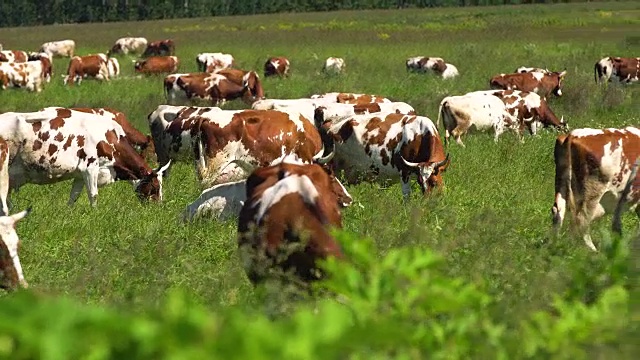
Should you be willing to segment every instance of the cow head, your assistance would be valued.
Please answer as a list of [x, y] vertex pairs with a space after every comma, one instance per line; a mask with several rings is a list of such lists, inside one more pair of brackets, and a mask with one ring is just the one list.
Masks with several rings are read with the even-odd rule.
[[563, 84], [562, 84], [567, 71], [565, 70], [561, 72], [554, 72], [549, 74], [552, 78], [555, 85], [554, 89], [552, 91], [553, 94], [557, 96], [562, 96], [562, 91], [561, 89]]
[[[330, 179], [331, 187], [332, 192], [336, 195], [338, 203], [342, 208], [348, 207], [352, 204], [353, 200], [352, 196], [348, 192], [344, 185], [339, 181], [334, 172], [331, 166], [327, 164], [320, 164], [321, 168], [328, 174]], [[333, 152], [329, 155], [333, 156]]]
[[156, 170], [149, 171], [147, 170], [141, 169], [143, 175], [141, 179], [134, 181], [134, 188], [138, 198], [142, 201], [152, 200], [153, 201], [162, 201], [163, 197], [162, 188], [163, 174], [169, 167], [172, 161], [169, 161], [163, 166]]
[[450, 164], [450, 158], [448, 153], [443, 161], [437, 162], [410, 162], [401, 156], [402, 160], [407, 167], [417, 170], [418, 174], [418, 182], [420, 185], [422, 190], [425, 195], [429, 193], [432, 188], [441, 188], [443, 184], [442, 174], [444, 173]]
[[0, 216], [0, 287], [8, 291], [12, 291], [21, 286], [27, 289], [28, 285], [24, 277], [18, 254], [20, 244], [20, 240], [15, 230], [15, 224], [31, 212], [30, 206], [28, 209], [19, 213], [9, 216]]

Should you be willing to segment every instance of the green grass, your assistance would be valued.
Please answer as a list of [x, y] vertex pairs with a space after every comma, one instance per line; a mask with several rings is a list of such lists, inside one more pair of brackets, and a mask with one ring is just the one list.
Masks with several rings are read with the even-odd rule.
[[[295, 98], [330, 91], [370, 92], [412, 104], [418, 112], [436, 121], [438, 104], [443, 97], [487, 88], [489, 77], [524, 65], [568, 70], [563, 97], [549, 99], [553, 111], [567, 120], [571, 128], [639, 125], [640, 119], [639, 86], [595, 86], [593, 78], [593, 63], [605, 56], [637, 56], [640, 9], [637, 2], [579, 4], [267, 15], [238, 17], [0, 29], [5, 49], [35, 50], [45, 41], [73, 38], [79, 55], [106, 50], [121, 36], [145, 36], [150, 40], [174, 38], [183, 72], [196, 70], [195, 55], [206, 50], [233, 53], [240, 68], [261, 71], [267, 56], [284, 55], [291, 60], [292, 74], [288, 79], [264, 79], [267, 98]], [[410, 245], [432, 248], [446, 256], [448, 273], [485, 286], [496, 299], [490, 310], [513, 325], [530, 311], [546, 309], [554, 295], [570, 290], [572, 269], [596, 272], [604, 257], [590, 252], [581, 241], [563, 233], [559, 238], [550, 237], [550, 210], [554, 196], [553, 131], [544, 131], [536, 138], [528, 136], [522, 145], [508, 132], [495, 145], [491, 135], [481, 134], [465, 138], [466, 149], [451, 146], [452, 164], [445, 175], [446, 189], [442, 196], [422, 200], [416, 185], [409, 204], [402, 204], [399, 184], [386, 189], [366, 183], [348, 188], [357, 203], [344, 212], [344, 227], [350, 232], [374, 238], [382, 255], [395, 247]], [[165, 185], [165, 203], [140, 205], [128, 183], [121, 182], [100, 189], [98, 209], [91, 209], [84, 194], [73, 208], [66, 205], [72, 183], [66, 182], [48, 186], [27, 185], [13, 195], [13, 212], [32, 205], [35, 211], [17, 227], [22, 241], [21, 260], [29, 284], [39, 292], [70, 295], [82, 301], [136, 310], [156, 306], [171, 287], [181, 287], [212, 308], [230, 305], [254, 307], [258, 301], [237, 260], [235, 222], [201, 221], [187, 225], [180, 223], [181, 211], [201, 193], [192, 163], [176, 163]], [[164, 101], [161, 77], [134, 78], [131, 57], [120, 57], [123, 77], [106, 84], [88, 80], [72, 89], [61, 85], [68, 59], [55, 59], [53, 80], [40, 95], [11, 89], [0, 94], [0, 111], [33, 111], [46, 106], [109, 106], [125, 112], [131, 122], [147, 134], [146, 116]], [[405, 71], [404, 59], [415, 55], [440, 56], [459, 67], [460, 77], [450, 81]], [[342, 76], [324, 77], [319, 72], [327, 56], [345, 57], [347, 70]], [[609, 216], [591, 229], [595, 240], [609, 232]], [[625, 231], [634, 230], [638, 222], [630, 215], [625, 216]], [[245, 107], [240, 103], [230, 103], [229, 108]]]

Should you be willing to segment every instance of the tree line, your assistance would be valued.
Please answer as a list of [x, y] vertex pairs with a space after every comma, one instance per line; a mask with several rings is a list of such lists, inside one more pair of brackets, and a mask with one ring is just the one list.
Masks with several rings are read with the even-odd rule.
[[571, 0], [15, 0], [0, 2], [0, 27], [6, 27], [74, 23], [124, 21], [148, 20], [159, 19], [259, 14], [285, 12], [298, 12], [375, 9], [443, 7], [538, 3], [566, 2]]

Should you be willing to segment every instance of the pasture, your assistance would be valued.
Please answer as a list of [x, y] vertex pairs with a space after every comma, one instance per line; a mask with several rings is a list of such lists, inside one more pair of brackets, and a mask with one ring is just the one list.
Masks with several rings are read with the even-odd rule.
[[[593, 71], [595, 62], [606, 56], [640, 56], [640, 9], [637, 2], [619, 2], [442, 9], [422, 9], [267, 15], [125, 23], [92, 24], [0, 29], [0, 37], [5, 49], [36, 50], [44, 41], [75, 39], [77, 55], [108, 51], [115, 40], [123, 36], [143, 36], [151, 40], [174, 38], [181, 72], [196, 71], [196, 53], [217, 50], [234, 55], [238, 68], [259, 71], [269, 56], [286, 56], [291, 62], [290, 78], [262, 78], [266, 98], [296, 98], [333, 91], [378, 94], [413, 105], [418, 114], [437, 120], [438, 104], [443, 97], [488, 88], [488, 80], [495, 74], [511, 72], [521, 65], [567, 71], [562, 98], [550, 97], [549, 104], [558, 117], [563, 116], [571, 129], [586, 127], [621, 127], [640, 124], [640, 86], [595, 85]], [[343, 212], [344, 229], [350, 233], [375, 240], [380, 257], [396, 247], [429, 248], [444, 256], [447, 274], [479, 285], [495, 298], [488, 311], [507, 324], [515, 324], [536, 310], [545, 310], [555, 297], [571, 291], [576, 271], [594, 275], [606, 265], [604, 253], [592, 253], [581, 240], [569, 235], [566, 225], [560, 237], [551, 236], [551, 211], [554, 195], [553, 147], [557, 132], [544, 129], [535, 138], [527, 134], [522, 144], [508, 131], [494, 144], [492, 134], [471, 134], [465, 139], [466, 149], [452, 144], [449, 148], [452, 162], [444, 176], [446, 188], [442, 194], [423, 199], [415, 182], [410, 200], [403, 204], [399, 183], [386, 188], [367, 183], [348, 187], [355, 203]], [[163, 204], [140, 204], [128, 182], [119, 182], [100, 189], [97, 209], [92, 209], [84, 193], [73, 208], [67, 205], [71, 182], [47, 186], [27, 185], [12, 195], [12, 213], [33, 205], [33, 213], [17, 225], [23, 243], [20, 256], [27, 281], [36, 291], [54, 295], [66, 295], [86, 303], [136, 311], [156, 307], [171, 288], [180, 288], [212, 310], [233, 306], [249, 309], [262, 306], [240, 265], [236, 251], [236, 220], [181, 223], [182, 210], [201, 193], [192, 162], [175, 163], [165, 183]], [[41, 94], [9, 89], [0, 93], [0, 111], [34, 111], [46, 106], [107, 106], [123, 111], [137, 128], [148, 134], [147, 115], [165, 101], [161, 76], [138, 78], [133, 73], [133, 57], [120, 56], [121, 77], [108, 83], [87, 80], [74, 87], [64, 87], [62, 81], [69, 59], [54, 59], [53, 78]], [[459, 68], [460, 77], [446, 81], [430, 74], [407, 73], [404, 59], [420, 55], [441, 57]], [[346, 73], [327, 77], [319, 72], [325, 59], [331, 55], [346, 59]], [[592, 226], [592, 234], [598, 248], [610, 237], [610, 215]], [[638, 220], [629, 212], [624, 219], [624, 232], [636, 232]], [[224, 106], [230, 109], [248, 107], [237, 100]]]

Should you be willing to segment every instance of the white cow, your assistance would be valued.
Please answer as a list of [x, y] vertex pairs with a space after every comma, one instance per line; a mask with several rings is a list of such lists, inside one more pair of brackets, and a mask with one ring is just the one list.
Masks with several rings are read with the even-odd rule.
[[458, 69], [453, 64], [447, 63], [440, 57], [411, 57], [406, 60], [406, 66], [407, 70], [412, 70], [422, 72], [430, 71], [440, 76], [444, 79], [448, 79], [453, 78], [459, 75]]
[[330, 73], [340, 73], [344, 70], [345, 66], [345, 62], [344, 59], [335, 57], [330, 57], [325, 60], [325, 63], [323, 67], [323, 72]]
[[196, 56], [196, 61], [199, 71], [206, 72], [212, 72], [216, 70], [220, 70], [232, 67], [234, 64], [234, 58], [232, 55], [218, 52], [216, 53], [201, 53]]
[[243, 180], [215, 185], [203, 191], [197, 200], [188, 205], [183, 215], [183, 221], [191, 221], [199, 217], [209, 216], [213, 218], [225, 219], [233, 216], [237, 216], [246, 199], [246, 179]]
[[107, 55], [118, 54], [127, 54], [131, 52], [134, 53], [142, 53], [146, 48], [148, 42], [146, 38], [142, 37], [126, 37], [116, 40], [116, 41], [112, 48], [108, 51]]
[[42, 91], [45, 78], [45, 74], [42, 61], [29, 61], [24, 63], [20, 63], [0, 62], [0, 82], [3, 89], [7, 89], [9, 87], [15, 87], [24, 88], [30, 91], [34, 91], [38, 92]]
[[515, 71], [515, 73], [520, 73], [537, 72], [545, 74], [549, 74], [552, 72], [547, 69], [538, 68], [534, 67], [525, 67], [524, 66], [517, 68]]
[[74, 55], [76, 43], [72, 40], [62, 40], [60, 41], [56, 41], [44, 43], [40, 48], [38, 52], [44, 52], [50, 55], [50, 57], [73, 57]]

